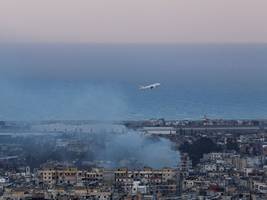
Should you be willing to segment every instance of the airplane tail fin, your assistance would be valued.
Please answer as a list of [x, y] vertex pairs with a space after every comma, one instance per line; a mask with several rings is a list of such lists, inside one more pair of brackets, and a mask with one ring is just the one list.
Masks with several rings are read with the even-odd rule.
[[143, 90], [144, 88], [143, 84], [142, 86], [141, 84], [139, 87], [140, 90]]

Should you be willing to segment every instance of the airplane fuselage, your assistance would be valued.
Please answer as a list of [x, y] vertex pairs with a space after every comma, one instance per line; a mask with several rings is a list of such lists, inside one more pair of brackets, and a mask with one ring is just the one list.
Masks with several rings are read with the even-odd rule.
[[141, 90], [152, 89], [156, 88], [160, 86], [160, 83], [153, 83], [155, 84], [151, 84], [146, 86], [141, 86], [140, 88]]

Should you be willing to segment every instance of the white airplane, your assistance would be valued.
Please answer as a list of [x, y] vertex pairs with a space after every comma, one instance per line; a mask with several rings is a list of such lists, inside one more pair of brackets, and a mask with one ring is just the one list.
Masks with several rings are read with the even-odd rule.
[[151, 84], [146, 86], [140, 86], [141, 91], [142, 90], [153, 89], [158, 87], [162, 84], [158, 83], [153, 83], [155, 84]]

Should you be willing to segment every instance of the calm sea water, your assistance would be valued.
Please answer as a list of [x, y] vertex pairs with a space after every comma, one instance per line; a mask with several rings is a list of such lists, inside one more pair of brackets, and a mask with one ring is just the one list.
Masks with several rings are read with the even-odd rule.
[[[0, 106], [0, 120], [31, 120], [54, 119], [103, 119], [107, 120], [163, 118], [172, 119], [198, 119], [206, 115], [213, 118], [267, 118], [267, 45], [133, 45], [5, 45], [0, 46], [0, 87], [1, 91]], [[160, 81], [161, 87], [155, 90], [147, 91], [138, 90], [139, 85], [148, 84]]]

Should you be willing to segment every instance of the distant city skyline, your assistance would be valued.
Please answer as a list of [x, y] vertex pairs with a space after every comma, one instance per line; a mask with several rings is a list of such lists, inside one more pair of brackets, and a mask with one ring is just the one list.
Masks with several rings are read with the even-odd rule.
[[232, 1], [228, 0], [203, 0], [199, 1], [177, 0], [137, 0], [133, 1], [123, 0], [92, 0], [88, 1], [80, 0], [73, 1], [59, 0], [48, 0], [44, 1], [28, 0], [4, 0], [0, 2], [0, 43], [55, 43], [59, 42], [66, 43], [267, 43], [267, 26], [265, 26], [267, 15], [266, 9], [267, 5], [267, 1], [259, 0], [236, 0]]

